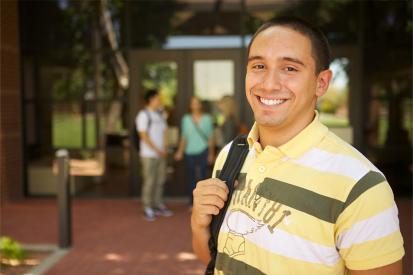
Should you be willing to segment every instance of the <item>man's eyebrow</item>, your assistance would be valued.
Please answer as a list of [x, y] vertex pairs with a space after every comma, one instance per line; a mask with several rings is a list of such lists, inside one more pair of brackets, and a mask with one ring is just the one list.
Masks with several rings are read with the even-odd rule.
[[[306, 67], [305, 63], [299, 59], [297, 58], [285, 56], [285, 57], [280, 58], [281, 60], [288, 61], [299, 64], [300, 65], [304, 67]], [[252, 61], [258, 60], [262, 60], [265, 59], [261, 56], [257, 55], [253, 56], [248, 57], [248, 63]]]
[[291, 62], [296, 63], [305, 67], [307, 66], [300, 60], [296, 58], [290, 57], [286, 56], [288, 57], [282, 57], [281, 59], [286, 61], [290, 61]]
[[250, 62], [256, 60], [261, 60], [264, 58], [261, 56], [252, 56], [248, 57], [248, 62]]

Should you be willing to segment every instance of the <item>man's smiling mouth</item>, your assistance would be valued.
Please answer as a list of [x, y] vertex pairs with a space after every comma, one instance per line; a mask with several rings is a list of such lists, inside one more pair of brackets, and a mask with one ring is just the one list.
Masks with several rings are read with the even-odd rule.
[[271, 99], [265, 98], [258, 96], [257, 95], [258, 100], [263, 104], [267, 106], [272, 106], [279, 105], [285, 102], [288, 99]]

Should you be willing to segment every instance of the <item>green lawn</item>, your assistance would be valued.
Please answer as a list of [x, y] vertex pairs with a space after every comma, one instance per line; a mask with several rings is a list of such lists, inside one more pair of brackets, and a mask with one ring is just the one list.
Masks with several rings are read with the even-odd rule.
[[[52, 126], [52, 130], [53, 148], [82, 148], [82, 120], [80, 114], [54, 113], [53, 116]], [[86, 146], [89, 148], [93, 148], [96, 146], [95, 137], [95, 120], [93, 115], [87, 115], [86, 118]]]
[[320, 115], [320, 120], [321, 122], [329, 127], [345, 127], [349, 126], [349, 122], [347, 118], [340, 118], [332, 114], [326, 113], [319, 113]]
[[[54, 113], [52, 121], [52, 132], [53, 148], [82, 148], [82, 118], [80, 114], [76, 113], [62, 113]], [[86, 123], [85, 127], [86, 133], [86, 148], [92, 149], [96, 147], [95, 126], [95, 116], [92, 114], [88, 114], [86, 117]], [[106, 119], [105, 117], [100, 120], [101, 133], [105, 133], [106, 123]], [[120, 120], [116, 124], [115, 129], [120, 131], [122, 128], [122, 124]]]

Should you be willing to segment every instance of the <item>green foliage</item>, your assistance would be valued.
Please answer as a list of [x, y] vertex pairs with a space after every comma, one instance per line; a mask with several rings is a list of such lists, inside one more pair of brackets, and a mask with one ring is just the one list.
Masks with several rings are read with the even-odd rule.
[[1, 254], [4, 259], [13, 260], [23, 261], [26, 257], [26, 252], [18, 242], [9, 237], [0, 237], [0, 248]]
[[[108, 98], [114, 95], [115, 83], [115, 77], [110, 62], [113, 57], [111, 52], [103, 49], [107, 47], [107, 40], [101, 27], [96, 34], [96, 25], [99, 19], [99, 1], [86, 0], [84, 1], [67, 1], [66, 6], [59, 9], [55, 12], [59, 15], [59, 29], [55, 28], [50, 28], [53, 34], [56, 32], [64, 34], [64, 39], [68, 46], [64, 48], [53, 49], [48, 55], [53, 54], [56, 63], [66, 68], [66, 72], [60, 75], [54, 82], [52, 86], [52, 98], [56, 100], [78, 100], [85, 96], [88, 91], [94, 91], [95, 74], [96, 69], [104, 80], [100, 84], [100, 89], [101, 93], [97, 96], [101, 98]], [[101, 61], [97, 69], [93, 59], [97, 52], [94, 52], [93, 45], [94, 34], [99, 36], [101, 48], [97, 49], [101, 55]], [[122, 1], [116, 0], [107, 2], [112, 17], [119, 14], [119, 10], [123, 5]]]
[[320, 121], [324, 124], [329, 127], [345, 127], [349, 126], [349, 122], [347, 118], [343, 118], [335, 116], [334, 114], [328, 113], [320, 113]]
[[161, 62], [157, 63], [145, 64], [143, 75], [143, 81], [142, 81], [144, 89], [159, 89], [161, 97], [163, 102], [166, 107], [172, 107], [177, 90], [177, 67], [175, 63], [171, 62]]
[[325, 99], [321, 101], [319, 108], [321, 112], [326, 113], [334, 114], [336, 110], [336, 106], [335, 105], [331, 100]]
[[55, 80], [52, 87], [52, 95], [53, 99], [58, 100], [75, 100], [80, 98], [85, 88], [85, 82], [86, 78], [85, 71], [81, 68], [76, 68], [71, 71], [63, 74], [62, 73], [61, 77]]
[[339, 108], [347, 105], [347, 100], [348, 90], [347, 88], [339, 89], [334, 87], [330, 87], [328, 91], [324, 96], [320, 98], [320, 102], [319, 107], [320, 107], [320, 111], [328, 113], [335, 113]]
[[160, 1], [124, 1], [125, 9], [127, 9], [130, 16], [130, 28], [132, 28], [129, 32], [129, 42], [131, 47], [148, 48], [160, 48], [169, 35], [179, 33], [179, 30], [175, 28], [172, 24], [176, 15], [176, 12], [179, 8], [178, 1], [172, 0], [164, 0]]

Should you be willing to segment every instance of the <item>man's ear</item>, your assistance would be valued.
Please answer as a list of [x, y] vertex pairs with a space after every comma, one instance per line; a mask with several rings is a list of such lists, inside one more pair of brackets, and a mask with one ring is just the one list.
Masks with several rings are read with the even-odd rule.
[[319, 74], [317, 78], [316, 96], [319, 97], [323, 96], [326, 92], [328, 90], [329, 84], [332, 78], [332, 71], [328, 69], [321, 72]]

